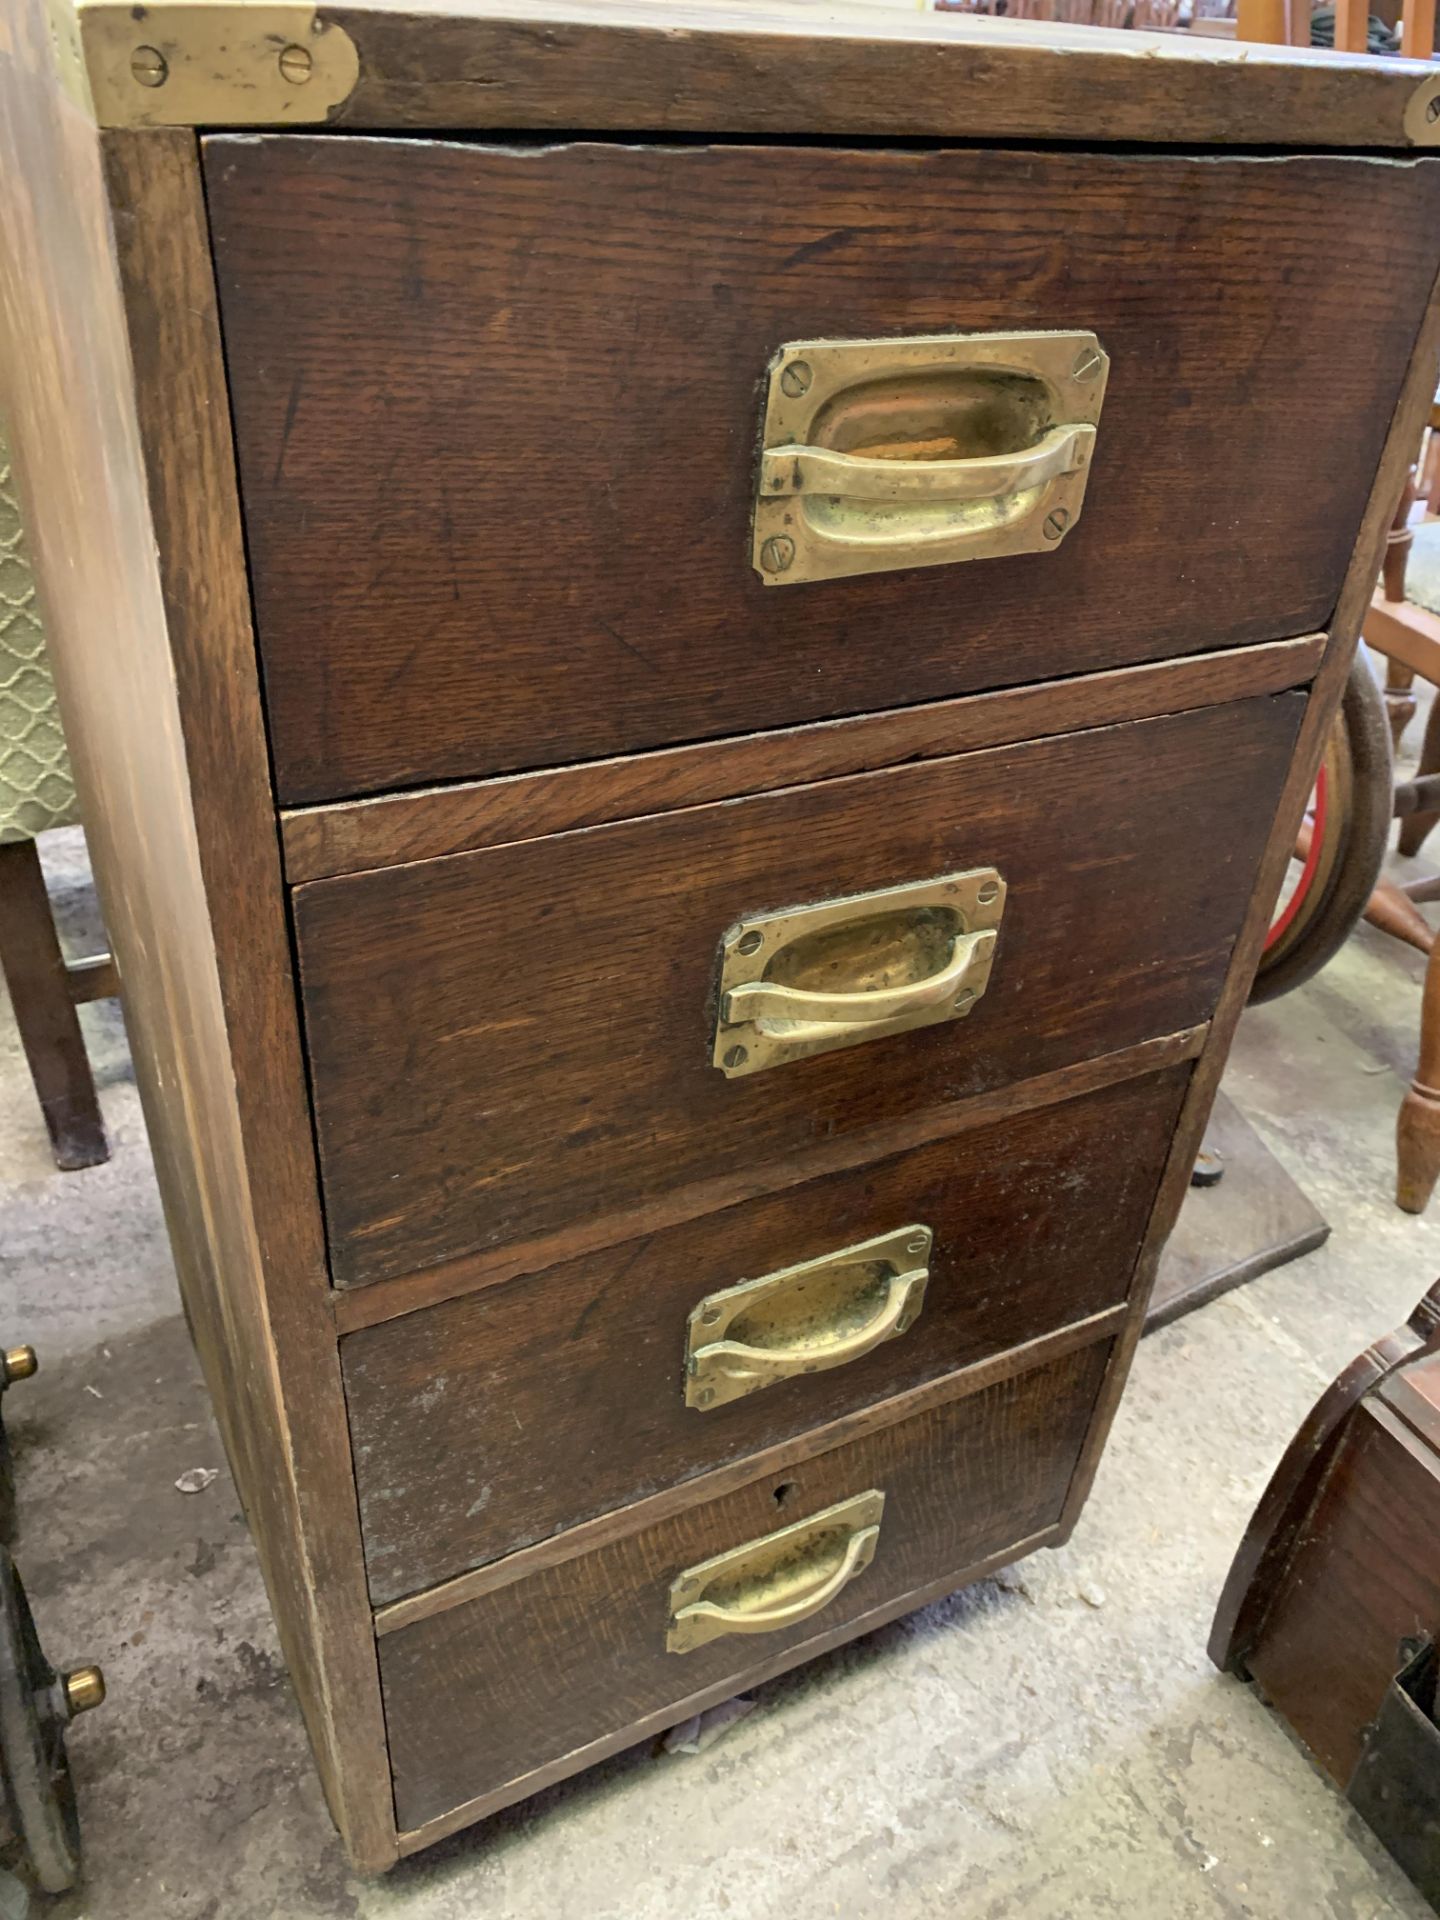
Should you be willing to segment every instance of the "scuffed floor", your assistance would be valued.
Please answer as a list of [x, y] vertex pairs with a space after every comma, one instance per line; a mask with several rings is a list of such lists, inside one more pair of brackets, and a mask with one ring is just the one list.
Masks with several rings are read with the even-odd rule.
[[[38, 1346], [42, 1372], [6, 1395], [22, 1518], [17, 1555], [52, 1659], [103, 1661], [112, 1696], [71, 1738], [86, 1837], [89, 1888], [53, 1905], [59, 1920], [310, 1920], [310, 1916], [476, 1920], [784, 1920], [1135, 1916], [1137, 1920], [1362, 1920], [1429, 1913], [1266, 1710], [1204, 1657], [1209, 1618], [1233, 1551], [1264, 1480], [1310, 1401], [1357, 1349], [1403, 1317], [1440, 1268], [1440, 1215], [1416, 1222], [1390, 1205], [1392, 1122], [1414, 1054], [1421, 962], [1367, 929], [1311, 988], [1248, 1016], [1226, 1086], [1333, 1223], [1328, 1247], [1146, 1341], [1088, 1510], [1070, 1544], [756, 1692], [757, 1708], [705, 1754], [674, 1757], [652, 1742], [367, 1884], [347, 1872], [316, 1785], [250, 1547], [181, 1321], [121, 1024], [113, 1004], [83, 1010], [115, 1152], [107, 1167], [62, 1176], [52, 1169], [5, 1002], [0, 1004], [0, 1337]], [[58, 835], [46, 849], [67, 938], [80, 950], [98, 938], [76, 838]], [[203, 1492], [181, 1494], [174, 1482], [193, 1467], [220, 1469]]]

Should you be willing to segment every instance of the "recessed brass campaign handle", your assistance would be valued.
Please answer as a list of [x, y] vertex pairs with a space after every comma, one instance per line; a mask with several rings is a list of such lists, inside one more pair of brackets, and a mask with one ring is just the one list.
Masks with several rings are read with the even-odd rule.
[[703, 1298], [688, 1317], [684, 1398], [687, 1406], [708, 1412], [784, 1379], [838, 1367], [860, 1358], [908, 1330], [921, 1312], [929, 1276], [930, 1229], [916, 1224], [722, 1290]]
[[713, 1063], [732, 1078], [795, 1059], [967, 1015], [988, 989], [1006, 888], [996, 869], [982, 868], [863, 895], [748, 918], [729, 929], [724, 938]]
[[854, 992], [806, 990], [763, 981], [734, 987], [726, 996], [724, 1014], [727, 1022], [782, 1023], [791, 1042], [804, 1036], [807, 1027], [873, 1028], [946, 1007], [963, 992], [975, 999], [988, 976], [996, 938], [993, 929], [955, 937], [948, 961], [935, 973], [911, 985]]
[[868, 501], [965, 501], [992, 500], [1040, 486], [1053, 478], [1079, 470], [1090, 456], [1097, 430], [1091, 425], [1074, 425], [1053, 429], [1032, 447], [1005, 455], [923, 460], [858, 456], [807, 446], [769, 450], [762, 457], [761, 493], [768, 496], [823, 494]]
[[795, 341], [782, 347], [771, 362], [753, 528], [752, 562], [766, 586], [784, 586], [863, 573], [1057, 549], [1074, 526], [1083, 502], [1110, 362], [1092, 332], [937, 335], [879, 339]]
[[813, 1516], [684, 1571], [671, 1585], [667, 1649], [682, 1654], [725, 1635], [770, 1633], [791, 1627], [822, 1611], [872, 1562], [878, 1542], [885, 1494], [873, 1489]]

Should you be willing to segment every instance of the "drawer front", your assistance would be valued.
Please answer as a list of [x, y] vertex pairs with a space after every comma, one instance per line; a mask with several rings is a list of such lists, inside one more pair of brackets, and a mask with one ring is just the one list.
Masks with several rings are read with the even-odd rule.
[[[715, 737], [1290, 634], [1325, 625], [1334, 604], [1433, 269], [1440, 168], [1385, 159], [568, 145], [535, 149], [291, 134], [207, 139], [206, 172], [275, 768], [284, 802], [321, 799]], [[774, 588], [752, 566], [751, 527], [766, 368], [786, 342], [1022, 330], [1093, 330], [1111, 364], [1081, 519], [1051, 551]]]
[[[1289, 757], [1305, 696], [1291, 693], [873, 774], [305, 886], [293, 896], [333, 1272], [341, 1284], [361, 1283], [565, 1228], [706, 1178], [740, 1175], [869, 1126], [937, 1111], [956, 1100], [1205, 1021], [1215, 1004]], [[967, 1015], [732, 1078], [712, 1064], [722, 936], [746, 915], [885, 889], [971, 868], [995, 868], [1007, 888], [987, 989]]]
[[[1183, 1066], [758, 1201], [356, 1333], [341, 1343], [372, 1599], [387, 1602], [679, 1482], [1123, 1302], [1190, 1068]], [[757, 1288], [718, 1344], [704, 1329], [702, 1303], [733, 1287], [917, 1225], [930, 1231], [929, 1253], [817, 1266]], [[726, 1401], [725, 1387], [758, 1377], [765, 1383]], [[698, 1361], [686, 1393], [687, 1334]]]
[[[739, 1685], [761, 1663], [805, 1659], [806, 1643], [966, 1571], [1057, 1522], [1110, 1350], [1103, 1343], [927, 1412], [685, 1511], [672, 1519], [382, 1636], [379, 1647], [399, 1825], [405, 1831], [719, 1685]], [[753, 1634], [728, 1633], [685, 1652], [671, 1651], [672, 1585], [684, 1571], [874, 1491], [884, 1495], [878, 1537], [858, 1543], [869, 1562], [826, 1604], [796, 1623]]]

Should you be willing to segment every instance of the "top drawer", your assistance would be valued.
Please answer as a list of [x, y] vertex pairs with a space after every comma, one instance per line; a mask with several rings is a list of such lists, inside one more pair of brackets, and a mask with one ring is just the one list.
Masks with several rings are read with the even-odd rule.
[[[208, 138], [206, 167], [260, 642], [280, 799], [294, 803], [643, 749], [1295, 633], [1325, 624], [1335, 601], [1431, 274], [1440, 185], [1435, 163], [1345, 159], [581, 144], [527, 147], [289, 134]], [[1094, 330], [1111, 361], [1083, 516], [1053, 551], [774, 588], [753, 570], [750, 533], [765, 371], [777, 347], [798, 340], [1033, 329]]]

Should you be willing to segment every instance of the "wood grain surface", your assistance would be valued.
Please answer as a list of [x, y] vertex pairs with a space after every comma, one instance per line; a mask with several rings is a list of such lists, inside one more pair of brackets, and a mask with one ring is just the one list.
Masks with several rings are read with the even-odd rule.
[[[1222, 981], [1306, 697], [1290, 693], [935, 762], [298, 888], [293, 899], [334, 1277], [361, 1284], [624, 1207], [758, 1161], [772, 1159], [1206, 1020]], [[729, 1080], [710, 1064], [719, 944], [726, 927], [745, 915], [993, 864], [1010, 887], [990, 987], [970, 1017]]]
[[1352, 663], [1365, 611], [1370, 603], [1399, 495], [1433, 402], [1440, 355], [1440, 276], [1432, 276], [1430, 289], [1417, 313], [1401, 386], [1371, 482], [1363, 519], [1330, 627], [1330, 637], [1309, 700], [1213, 1022], [1188, 1091], [1142, 1251], [1139, 1281], [1132, 1297], [1132, 1320], [1114, 1346], [1100, 1405], [1071, 1488], [1061, 1530], [1072, 1528], [1087, 1498], [1143, 1327], [1159, 1261], [1182, 1202], [1238, 1022], [1244, 1009], [1321, 759]]
[[1406, 107], [1432, 76], [1420, 61], [1345, 57], [1284, 46], [1238, 45], [1184, 33], [1115, 32], [1102, 28], [835, 4], [805, 7], [684, 0], [413, 0], [410, 5], [342, 0], [324, 10], [357, 44], [361, 79], [335, 118], [350, 128], [595, 128], [953, 137], [1406, 147]]
[[[373, 1600], [381, 1604], [834, 1418], [1121, 1303], [1127, 1294], [1137, 1248], [1188, 1074], [1188, 1065], [962, 1136], [865, 1169], [821, 1181], [347, 1337], [341, 1346]], [[843, 1367], [782, 1382], [703, 1413], [683, 1402], [686, 1317], [705, 1295], [915, 1222], [934, 1232], [924, 1310], [906, 1333]]]
[[1302, 684], [1314, 674], [1326, 640], [1317, 634], [1263, 645], [1220, 651], [865, 716], [574, 766], [291, 810], [281, 818], [286, 872], [292, 883], [415, 861], [789, 785], [874, 770], [900, 759], [928, 758], [1127, 720], [1152, 717]]
[[184, 1299], [332, 1811], [355, 1861], [377, 1869], [395, 1858], [395, 1833], [338, 1364], [331, 1319], [305, 1094], [196, 144], [188, 134], [98, 137], [53, 73], [53, 24], [41, 0], [20, 0], [0, 24], [0, 378], [45, 616], [46, 635], [107, 926], [125, 984], [125, 1017]]
[[[723, 1679], [742, 1689], [749, 1669], [822, 1630], [862, 1615], [877, 1604], [953, 1574], [1050, 1524], [1058, 1514], [1108, 1351], [1103, 1342], [974, 1394], [686, 1510], [666, 1523], [383, 1637], [380, 1647], [399, 1824], [412, 1828]], [[684, 1656], [665, 1651], [668, 1586], [683, 1569], [875, 1486], [887, 1498], [875, 1562], [822, 1613], [772, 1636], [721, 1639]]]
[[[1295, 158], [574, 144], [549, 148], [238, 134], [206, 140], [207, 173], [278, 792], [290, 804], [599, 757], [1301, 633], [1325, 624], [1336, 599], [1432, 268], [1440, 177], [1436, 164]], [[1085, 508], [1072, 534], [1053, 552], [788, 588], [764, 587], [751, 567], [749, 540], [760, 385], [774, 349], [795, 338], [1093, 327], [1113, 363]]]
[[1380, 1403], [1368, 1398], [1354, 1412], [1265, 1616], [1263, 1631], [1247, 1654], [1246, 1667], [1270, 1703], [1281, 1713], [1325, 1772], [1341, 1787], [1347, 1784], [1360, 1754], [1362, 1738], [1402, 1660], [1401, 1641], [1435, 1631], [1440, 1617], [1440, 1457]]

